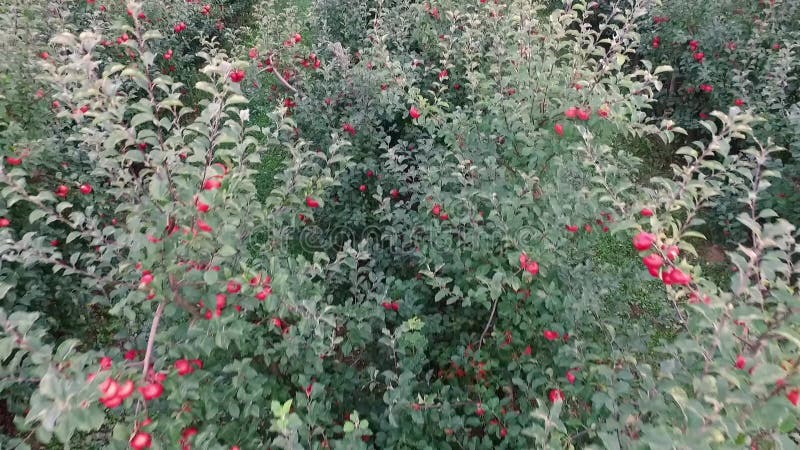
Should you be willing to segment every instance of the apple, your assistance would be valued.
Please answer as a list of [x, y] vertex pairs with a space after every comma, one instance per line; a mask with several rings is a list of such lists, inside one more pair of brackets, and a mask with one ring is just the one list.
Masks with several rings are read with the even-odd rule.
[[559, 333], [556, 332], [551, 330], [546, 330], [543, 332], [543, 336], [549, 341], [553, 341], [559, 338], [560, 337]]
[[649, 249], [652, 245], [656, 238], [654, 234], [644, 232], [640, 232], [634, 236], [632, 242], [635, 249], [639, 251], [643, 251]]
[[57, 187], [54, 192], [56, 196], [63, 197], [61, 198], [66, 198], [67, 195], [69, 191], [69, 188], [65, 185], [62, 184]]
[[192, 373], [194, 370], [189, 361], [185, 359], [180, 359], [174, 362], [174, 366], [179, 376], [184, 376]]
[[797, 406], [800, 399], [800, 390], [798, 389], [793, 389], [786, 394], [786, 397], [793, 406]]
[[553, 389], [549, 391], [548, 396], [551, 403], [555, 403], [561, 401], [564, 399], [562, 390], [557, 389]]
[[242, 81], [245, 77], [245, 73], [242, 69], [238, 69], [233, 71], [229, 74], [229, 79], [234, 83], [238, 83]]
[[130, 447], [135, 450], [142, 450], [151, 447], [151, 437], [149, 433], [138, 431], [133, 436], [130, 441]]

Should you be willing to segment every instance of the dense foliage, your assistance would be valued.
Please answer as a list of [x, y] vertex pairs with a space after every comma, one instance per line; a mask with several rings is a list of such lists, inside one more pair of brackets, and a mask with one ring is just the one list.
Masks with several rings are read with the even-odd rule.
[[[509, 1], [364, 2], [321, 0], [308, 5], [269, 0], [200, 2], [134, 0], [112, 4], [12, 0], [0, 10], [2, 24], [21, 31], [2, 37], [0, 116], [0, 435], [1, 448], [287, 448], [795, 448], [800, 397], [800, 307], [796, 204], [775, 195], [776, 186], [796, 197], [797, 104], [798, 1], [755, 3], [726, 16], [725, 2], [567, 2]], [[710, 236], [727, 249], [724, 274], [708, 274], [702, 232], [717, 231], [709, 222], [740, 224], [723, 239]], [[674, 151], [669, 169], [645, 180], [650, 156], [632, 148], [643, 143]], [[698, 82], [714, 88], [706, 93], [687, 90]]]

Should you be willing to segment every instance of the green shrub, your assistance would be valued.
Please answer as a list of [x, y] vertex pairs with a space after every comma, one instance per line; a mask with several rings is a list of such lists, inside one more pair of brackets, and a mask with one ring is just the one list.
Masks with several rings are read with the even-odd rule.
[[[685, 131], [673, 121], [647, 118], [669, 66], [655, 67], [635, 56], [641, 39], [636, 21], [650, 11], [649, 1], [597, 9], [580, 2], [549, 12], [532, 1], [376, 4], [362, 38], [338, 43], [332, 30], [318, 29], [319, 43], [306, 38], [292, 8], [229, 32], [226, 49], [203, 35], [197, 74], [190, 63], [174, 77], [160, 71], [158, 55], [174, 45], [171, 24], [138, 20], [142, 4], [132, 0], [114, 19], [79, 33], [59, 33], [51, 40], [52, 57], [38, 63], [37, 75], [59, 103], [46, 117], [52, 138], [30, 141], [28, 153], [0, 167], [0, 325], [0, 388], [14, 422], [0, 437], [5, 448], [33, 448], [39, 442], [79, 448], [514, 448], [790, 448], [798, 416], [798, 278], [796, 227], [759, 204], [776, 172], [765, 169], [779, 148], [756, 139], [754, 117], [735, 108], [704, 123], [709, 141], [680, 148], [672, 176], [636, 184], [641, 163], [625, 144], [641, 138], [672, 142]], [[731, 258], [730, 286], [704, 275], [696, 253], [700, 212], [735, 194], [748, 210], [736, 218], [751, 231]], [[262, 203], [256, 183], [263, 156], [284, 152], [287, 159]], [[124, 32], [128, 40], [106, 49], [99, 43]], [[255, 11], [276, 10], [276, 2], [264, 1]]]

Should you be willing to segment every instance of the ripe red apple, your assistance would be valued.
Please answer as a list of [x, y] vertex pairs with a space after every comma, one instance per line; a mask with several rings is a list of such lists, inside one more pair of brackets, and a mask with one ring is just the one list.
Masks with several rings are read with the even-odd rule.
[[567, 380], [570, 384], [574, 384], [574, 383], [576, 379], [575, 375], [570, 371], [567, 371], [565, 375], [567, 379]]
[[128, 397], [133, 393], [134, 389], [134, 384], [132, 380], [127, 380], [118, 386], [119, 388], [116, 394], [120, 398], [124, 399]]
[[128, 361], [131, 361], [136, 359], [137, 354], [137, 350], [133, 349], [130, 349], [124, 353], [123, 358]]
[[234, 280], [229, 280], [227, 283], [226, 288], [227, 292], [231, 294], [235, 294], [241, 291], [241, 284], [237, 282]]
[[63, 197], [61, 198], [66, 198], [67, 195], [69, 191], [69, 188], [65, 185], [62, 184], [57, 187], [54, 192], [56, 196]]
[[742, 370], [746, 365], [746, 360], [743, 355], [738, 355], [736, 359], [734, 364], [735, 368]]
[[531, 345], [527, 345], [523, 351], [523, 355], [528, 356], [530, 356], [532, 353], [532, 349]]
[[319, 207], [319, 203], [315, 200], [310, 197], [306, 197], [305, 202], [308, 207], [313, 209]]
[[264, 301], [271, 293], [271, 291], [270, 287], [265, 287], [265, 288], [258, 292], [255, 296], [256, 299], [260, 301]]
[[786, 397], [793, 406], [797, 406], [800, 399], [800, 390], [798, 389], [793, 389], [786, 394]]
[[19, 158], [7, 156], [5, 157], [6, 163], [10, 166], [17, 166], [21, 164], [23, 158]]
[[184, 376], [192, 373], [194, 369], [193, 368], [188, 360], [184, 359], [180, 359], [175, 361], [174, 365], [176, 370], [179, 376]]
[[644, 232], [640, 232], [635, 235], [632, 241], [634, 248], [639, 251], [643, 251], [649, 249], [655, 240], [656, 239], [655, 235], [648, 233]]
[[199, 230], [205, 232], [212, 232], [213, 228], [208, 224], [202, 220], [201, 219], [197, 219], [196, 223]]
[[356, 131], [352, 124], [348, 123], [344, 123], [342, 126], [342, 130], [346, 132], [352, 136], [356, 136]]
[[363, 193], [364, 192], [365, 192], [367, 188], [366, 185], [363, 184], [359, 186], [359, 191]]
[[237, 70], [232, 71], [229, 75], [230, 80], [234, 83], [238, 83], [242, 81], [243, 80], [245, 76], [245, 72], [241, 69], [237, 69]]
[[153, 280], [154, 276], [148, 272], [143, 274], [140, 279], [140, 284], [144, 286], [146, 286], [150, 284]]
[[10, 221], [10, 220], [4, 217], [0, 217], [0, 228], [4, 228], [9, 226], [11, 222]]
[[203, 184], [203, 190], [213, 190], [218, 188], [221, 187], [221, 183], [219, 180], [215, 179], [206, 179]]
[[667, 257], [670, 261], [675, 260], [679, 254], [679, 250], [680, 251], [678, 247], [674, 245], [671, 245], [665, 248], [664, 250]]
[[553, 341], [559, 338], [560, 337], [559, 333], [556, 332], [551, 330], [546, 330], [543, 332], [543, 336], [549, 341]]
[[662, 280], [665, 284], [670, 285], [674, 284], [679, 285], [688, 285], [691, 281], [691, 277], [678, 268], [673, 268], [662, 273]]
[[80, 192], [84, 195], [86, 195], [90, 194], [93, 190], [93, 188], [88, 184], [84, 184], [86, 183], [82, 184], [81, 184], [79, 188]]
[[643, 208], [640, 210], [640, 214], [645, 217], [650, 217], [653, 215], [653, 211], [651, 209], [647, 208]]
[[642, 258], [643, 264], [649, 269], [653, 269], [657, 270], [659, 268], [663, 265], [663, 258], [659, 255], [655, 253], [646, 256]]
[[555, 403], [559, 401], [563, 401], [563, 393], [561, 390], [557, 389], [553, 389], [549, 391], [548, 396], [551, 403]]
[[130, 443], [130, 447], [135, 450], [142, 450], [151, 447], [151, 438], [150, 434], [145, 432], [139, 431], [131, 438]]
[[420, 113], [415, 106], [411, 106], [409, 109], [409, 116], [413, 119], [415, 119], [419, 118], [421, 114]]
[[227, 302], [227, 298], [225, 294], [218, 293], [215, 297], [215, 304], [217, 309], [222, 309], [226, 306]]
[[562, 125], [558, 123], [554, 125], [554, 132], [559, 136], [563, 136], [564, 132], [563, 125]]

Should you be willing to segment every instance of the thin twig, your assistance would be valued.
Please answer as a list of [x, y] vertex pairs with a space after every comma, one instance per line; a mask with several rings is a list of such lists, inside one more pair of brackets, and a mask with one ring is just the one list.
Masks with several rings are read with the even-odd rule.
[[[283, 85], [295, 93], [298, 93], [297, 89], [292, 86], [283, 78], [278, 69], [274, 66], [272, 60], [272, 56], [269, 59], [269, 67], [273, 68], [272, 72], [278, 79]], [[267, 70], [267, 68], [265, 68], [261, 70], [258, 72], [261, 73]]]
[[480, 350], [485, 337], [492, 323], [496, 311], [497, 305], [500, 299], [500, 295], [495, 300], [492, 306], [489, 318], [481, 334], [478, 344], [478, 350]]
[[164, 302], [160, 302], [156, 310], [150, 330], [146, 349], [145, 356], [143, 362], [143, 368], [142, 375], [143, 379], [146, 379], [147, 373], [148, 370], [155, 338], [160, 319], [163, 313], [164, 306]]

